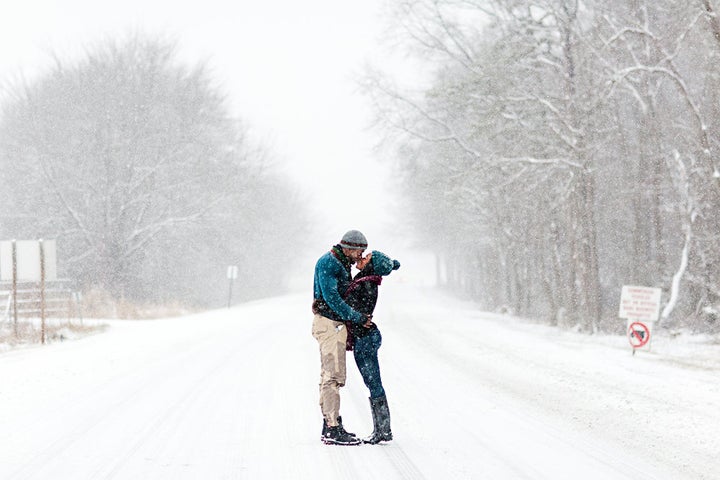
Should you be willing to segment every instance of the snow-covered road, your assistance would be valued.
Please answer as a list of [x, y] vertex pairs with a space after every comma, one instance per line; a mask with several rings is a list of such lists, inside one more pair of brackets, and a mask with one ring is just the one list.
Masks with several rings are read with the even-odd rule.
[[[383, 286], [376, 318], [384, 337], [380, 363], [391, 409], [395, 441], [384, 445], [350, 447], [324, 446], [319, 440], [321, 421], [317, 400], [319, 365], [317, 346], [310, 334], [309, 296], [289, 296], [177, 319], [113, 322], [106, 332], [80, 340], [0, 354], [0, 478], [4, 480], [191, 479], [555, 479], [720, 479], [718, 428], [720, 421], [719, 365], [712, 360], [719, 350], [712, 349], [708, 361], [690, 365], [678, 346], [658, 342], [654, 352], [632, 356], [625, 338], [581, 336], [478, 311], [470, 305], [430, 291], [387, 281]], [[372, 429], [366, 390], [348, 355], [348, 386], [343, 389], [342, 415], [347, 429], [366, 436]]]

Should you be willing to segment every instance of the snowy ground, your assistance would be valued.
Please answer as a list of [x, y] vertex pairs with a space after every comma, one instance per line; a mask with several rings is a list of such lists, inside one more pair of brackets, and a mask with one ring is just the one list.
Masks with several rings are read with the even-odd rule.
[[[380, 364], [391, 410], [395, 441], [384, 445], [349, 447], [323, 446], [319, 440], [321, 421], [317, 399], [319, 364], [317, 347], [310, 334], [309, 295], [299, 295], [255, 302], [231, 309], [167, 320], [111, 322], [108, 331], [79, 340], [0, 353], [0, 478], [5, 480], [160, 479], [429, 479], [720, 479], [720, 381], [720, 346], [707, 339], [656, 336], [651, 351], [632, 356], [626, 337], [589, 337], [479, 311], [471, 305], [426, 288], [412, 287], [389, 278], [383, 284], [376, 318], [384, 337]], [[349, 355], [349, 385], [343, 389], [342, 413], [347, 429], [366, 436], [372, 429], [366, 391]]]

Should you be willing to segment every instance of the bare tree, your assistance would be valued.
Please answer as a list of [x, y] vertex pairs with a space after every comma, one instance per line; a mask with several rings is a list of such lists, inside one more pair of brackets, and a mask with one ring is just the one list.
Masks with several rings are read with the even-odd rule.
[[[117, 297], [152, 299], [172, 297], [171, 284], [181, 284], [203, 293], [199, 253], [209, 247], [201, 244], [206, 235], [222, 230], [237, 243], [250, 236], [264, 220], [257, 209], [271, 206], [257, 201], [259, 189], [269, 187], [270, 174], [264, 171], [267, 155], [251, 146], [240, 123], [228, 114], [224, 93], [213, 82], [205, 65], [187, 66], [176, 59], [176, 44], [134, 34], [122, 42], [110, 41], [88, 51], [86, 57], [75, 64], [58, 60], [53, 70], [31, 83], [16, 86], [13, 97], [3, 104], [2, 133], [2, 159], [5, 181], [24, 217], [8, 226], [16, 235], [57, 237], [66, 274], [79, 279], [85, 287], [105, 288]], [[232, 252], [235, 247], [214, 245], [215, 252]], [[299, 223], [287, 222], [288, 229], [299, 228]], [[280, 198], [290, 199], [290, 195], [277, 192]], [[190, 295], [195, 301], [204, 294]]]

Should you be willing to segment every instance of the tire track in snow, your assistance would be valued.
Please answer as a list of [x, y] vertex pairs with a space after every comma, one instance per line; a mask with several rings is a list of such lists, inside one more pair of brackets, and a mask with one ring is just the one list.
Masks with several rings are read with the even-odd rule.
[[[428, 456], [438, 458], [435, 462], [439, 465], [447, 465], [448, 478], [463, 478], [472, 479], [486, 472], [466, 471], [466, 460], [483, 458], [487, 466], [494, 471], [503, 472], [501, 478], [512, 478], [516, 480], [536, 480], [545, 478], [540, 471], [518, 460], [517, 452], [508, 452], [498, 447], [493, 439], [479, 433], [474, 429], [468, 426], [466, 414], [449, 407], [442, 416], [444, 425], [440, 430], [424, 431], [422, 433], [429, 436], [424, 440], [429, 449]], [[412, 377], [417, 374], [415, 370], [400, 367], [400, 378], [416, 380], [406, 382], [402, 388], [405, 398], [413, 398], [413, 407], [432, 412], [434, 416], [438, 417], [436, 409], [448, 404], [437, 397], [437, 390], [423, 384], [422, 380]], [[462, 465], [450, 458], [441, 459], [443, 449], [451, 450], [451, 455], [465, 459]], [[415, 428], [423, 428], [420, 422], [414, 422]], [[492, 474], [486, 478], [496, 478]], [[438, 442], [434, 449], [433, 442]], [[426, 423], [427, 428], [432, 425]], [[451, 475], [451, 470], [456, 475]], [[468, 404], [468, 410], [472, 409]], [[422, 441], [419, 437], [416, 441]], [[445, 464], [449, 461], [450, 465]]]
[[[86, 434], [106, 420], [108, 413], [116, 411], [126, 404], [134, 402], [141, 398], [144, 392], [157, 386], [157, 378], [145, 378], [143, 382], [136, 384], [131, 383], [132, 389], [123, 398], [115, 398], [111, 397], [109, 401], [96, 401], [96, 405], [103, 405], [92, 413], [84, 412], [80, 419], [81, 423], [73, 427], [45, 446], [35, 454], [33, 460], [20, 467], [8, 477], [8, 480], [27, 480], [34, 472], [58, 458], [62, 457], [64, 453], [74, 448], [75, 443], [84, 438]], [[105, 383], [102, 390], [93, 396], [101, 398], [112, 394], [112, 389], [118, 384], [130, 379], [126, 377], [115, 381]], [[184, 360], [192, 357], [196, 351], [202, 349], [202, 346], [197, 346], [191, 350], [183, 352], [180, 357], [173, 360]], [[167, 363], [168, 359], [164, 358], [155, 363], [159, 366]], [[43, 416], [37, 419], [39, 424], [45, 421]], [[56, 410], [51, 412], [62, 416], [62, 412]], [[170, 380], [165, 377], [164, 382]]]
[[399, 474], [399, 478], [406, 480], [425, 480], [426, 478], [421, 472], [415, 464], [405, 452], [400, 443], [393, 441], [393, 444], [389, 445], [380, 445], [380, 446], [391, 464]]
[[[52, 477], [52, 467], [74, 450], [81, 449], [84, 442], [96, 437], [99, 443], [105, 443], [106, 439], [99, 432], [102, 426], [117, 421], [121, 414], [138, 412], [138, 405], [149, 405], [153, 413], [159, 410], [158, 405], [152, 405], [154, 391], [165, 399], [165, 392], [174, 386], [181, 393], [171, 405], [162, 407], [159, 417], [141, 429], [139, 434], [129, 442], [130, 448], [119, 448], [120, 457], [114, 454], [110, 463], [102, 455], [90, 461], [96, 464], [85, 464], [82, 469], [92, 469], [93, 474], [87, 478], [113, 478], [132, 457], [149, 441], [157, 441], [159, 430], [175, 430], [167, 427], [169, 421], [181, 417], [202, 392], [208, 381], [222, 379], [216, 373], [229, 365], [228, 359], [235, 354], [232, 348], [221, 350], [214, 349], [216, 342], [214, 336], [192, 344], [189, 348], [169, 357], [162, 357], [150, 365], [143, 366], [139, 376], [137, 370], [129, 371], [121, 377], [112, 379], [104, 384], [102, 390], [93, 393], [91, 398], [84, 398], [80, 407], [88, 405], [96, 406], [95, 410], [89, 413], [75, 408], [82, 415], [75, 415], [72, 419], [79, 418], [80, 424], [72, 427], [44, 446], [34, 457], [11, 474], [8, 480], [26, 480], [32, 478], [46, 479]], [[209, 352], [211, 360], [200, 363], [193, 361], [200, 356], [205, 358]], [[243, 342], [255, 342], [254, 335], [242, 337]], [[128, 418], [128, 424], [139, 419]], [[189, 365], [195, 369], [182, 368]], [[109, 439], [110, 443], [120, 439]]]
[[[205, 392], [214, 390], [208, 386], [216, 383], [224, 377], [218, 373], [224, 372], [230, 364], [229, 359], [236, 355], [235, 351], [228, 349], [213, 352], [214, 356], [211, 362], [204, 362], [201, 369], [188, 376], [188, 371], [182, 372], [183, 382], [186, 387], [173, 403], [169, 405], [161, 415], [144, 429], [121, 455], [109, 465], [102, 465], [90, 478], [103, 478], [109, 480], [116, 477], [142, 447], [161, 438], [168, 438], [167, 434], [176, 431], [175, 425], [180, 425], [187, 414], [199, 411], [196, 407]], [[169, 444], [167, 440], [157, 445], [161, 449]], [[156, 455], [161, 452], [155, 450]]]
[[[401, 302], [384, 314], [387, 324], [383, 346], [387, 350], [381, 354], [381, 368], [385, 384], [391, 385], [394, 392], [393, 398], [400, 398], [404, 409], [395, 408], [399, 426], [415, 437], [410, 440], [418, 445], [412, 449], [424, 452], [421, 461], [435, 472], [440, 471], [448, 478], [462, 478], [473, 479], [483, 474], [486, 478], [506, 478], [534, 480], [543, 478], [542, 473], [532, 465], [518, 461], [517, 452], [499, 448], [495, 439], [481, 434], [483, 428], [475, 428], [470, 421], [473, 414], [492, 415], [491, 409], [497, 407], [485, 401], [483, 391], [477, 391], [477, 377], [461, 382], [457, 380], [457, 365], [449, 365], [446, 358], [437, 356], [438, 353], [447, 353], [429, 336], [417, 329], [424, 319], [408, 314], [405, 310], [405, 304]], [[466, 385], [463, 399], [443, 398], [443, 384], [456, 383]], [[437, 378], [428, 377], [425, 371], [441, 372], [447, 368], [447, 374]], [[421, 308], [421, 317], [428, 317], [432, 314]], [[442, 418], [440, 425], [433, 422]], [[444, 413], [438, 414], [438, 409], [444, 409]], [[430, 414], [425, 422], [425, 412]], [[465, 370], [470, 365], [461, 365]]]
[[[454, 349], [442, 349], [437, 342], [431, 339], [432, 333], [423, 320], [401, 334], [407, 342], [403, 347], [412, 349], [412, 353], [407, 353], [403, 356], [431, 362], [434, 371], [445, 371], [444, 381], [467, 385], [469, 389], [475, 386], [487, 385], [488, 391], [478, 391], [475, 396], [468, 390], [468, 398], [481, 398], [485, 405], [475, 410], [466, 405], [466, 410], [479, 412], [491, 409], [505, 416], [508, 425], [514, 422], [524, 426], [532, 426], [535, 431], [542, 433], [555, 441], [579, 452], [603, 466], [607, 470], [614, 470], [617, 478], [662, 478], [648, 472], [645, 466], [619, 456], [617, 451], [609, 451], [598, 443], [591, 443], [579, 437], [568, 438], [568, 432], [559, 430], [555, 425], [531, 416], [525, 405], [517, 400], [523, 400], [527, 391], [520, 386], [504, 383], [494, 374], [507, 372], [507, 365], [525, 365], [528, 361], [516, 353], [493, 346], [487, 347], [504, 359], [504, 367], [496, 372], [491, 364], [484, 364], [483, 360], [464, 355]], [[547, 473], [520, 459], [510, 450], [498, 448], [491, 440], [479, 435], [471, 428], [467, 428], [468, 414], [451, 409], [448, 413], [448, 420], [469, 439], [479, 444], [512, 471], [513, 478], [526, 478], [530, 479], [549, 478]], [[430, 388], [420, 389], [420, 383], [409, 382], [414, 398], [424, 398], [428, 405], [438, 402], [436, 398], [427, 394]], [[406, 362], [399, 366], [400, 378], [407, 378], [414, 373], [406, 368]], [[464, 338], [456, 335], [457, 342], [467, 343]], [[614, 459], [609, 464], [607, 459]]]

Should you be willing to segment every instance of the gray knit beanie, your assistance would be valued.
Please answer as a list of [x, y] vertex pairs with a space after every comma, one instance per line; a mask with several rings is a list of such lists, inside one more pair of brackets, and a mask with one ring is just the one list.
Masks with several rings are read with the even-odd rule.
[[340, 243], [340, 247], [350, 249], [365, 250], [368, 246], [366, 237], [358, 230], [350, 230], [344, 234]]

